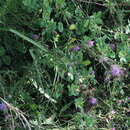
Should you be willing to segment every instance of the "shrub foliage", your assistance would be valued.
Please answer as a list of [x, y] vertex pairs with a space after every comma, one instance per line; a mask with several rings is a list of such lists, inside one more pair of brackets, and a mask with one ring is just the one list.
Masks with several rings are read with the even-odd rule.
[[130, 129], [130, 121], [129, 117], [130, 113], [130, 107], [129, 103], [130, 97], [130, 41], [130, 31], [129, 10], [130, 4], [129, 0], [116, 0], [114, 1], [108, 0], [28, 0], [1, 0], [0, 5], [0, 85], [0, 128], [12, 130], [24, 130], [65, 129], [80, 130], [89, 129], [93, 130], [102, 129]]

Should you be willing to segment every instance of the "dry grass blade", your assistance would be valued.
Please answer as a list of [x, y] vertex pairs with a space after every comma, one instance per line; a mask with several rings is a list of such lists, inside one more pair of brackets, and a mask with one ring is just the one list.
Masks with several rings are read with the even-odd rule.
[[[25, 115], [25, 113], [24, 113], [16, 107], [13, 106], [6, 101], [2, 98], [0, 96], [0, 98], [7, 106], [10, 110], [14, 111], [17, 116], [18, 114], [18, 116], [22, 123], [24, 127], [27, 126], [28, 128], [28, 130], [31, 130], [31, 128], [30, 124], [26, 118]], [[24, 121], [26, 124], [26, 125], [23, 123]]]

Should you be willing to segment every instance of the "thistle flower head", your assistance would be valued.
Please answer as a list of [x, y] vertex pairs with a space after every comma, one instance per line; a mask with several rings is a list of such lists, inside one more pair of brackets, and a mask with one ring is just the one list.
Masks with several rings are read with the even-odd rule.
[[121, 74], [122, 76], [124, 72], [123, 71], [121, 67], [117, 65], [111, 65], [111, 72], [112, 76], [117, 77], [121, 76]]
[[89, 42], [88, 40], [88, 47], [90, 47], [90, 48], [94, 46], [95, 45], [95, 41], [90, 40]]
[[38, 40], [40, 36], [37, 34], [32, 34], [32, 38], [35, 40]]
[[112, 128], [112, 130], [117, 130], [114, 128]]
[[5, 103], [1, 103], [0, 106], [0, 110], [3, 111], [8, 109], [6, 104]]
[[78, 45], [77, 45], [73, 48], [71, 49], [74, 51], [79, 51], [81, 47]]
[[92, 105], [96, 105], [97, 103], [97, 99], [95, 98], [89, 98], [88, 101], [89, 104]]
[[108, 45], [110, 46], [110, 48], [114, 51], [116, 49], [116, 45], [112, 43]]

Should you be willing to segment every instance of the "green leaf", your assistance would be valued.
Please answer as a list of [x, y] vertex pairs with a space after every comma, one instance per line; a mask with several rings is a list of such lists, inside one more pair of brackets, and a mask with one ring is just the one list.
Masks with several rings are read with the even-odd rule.
[[2, 60], [3, 60], [4, 64], [9, 65], [10, 65], [11, 61], [11, 60], [10, 56], [4, 56]]
[[69, 26], [69, 30], [76, 30], [76, 25], [74, 24], [72, 24]]
[[68, 86], [69, 92], [69, 96], [77, 96], [79, 93], [79, 88], [80, 86], [72, 84], [71, 86]]
[[63, 28], [64, 30], [63, 25], [60, 21], [58, 24], [58, 28], [59, 32], [63, 32]]
[[37, 0], [23, 0], [23, 5], [26, 6], [31, 9], [35, 9], [37, 6]]
[[91, 64], [91, 61], [89, 60], [84, 60], [86, 61], [83, 61], [80, 63], [87, 66]]
[[84, 120], [85, 120], [88, 127], [93, 127], [94, 126], [96, 121], [95, 120], [94, 118], [88, 115], [86, 115], [84, 116]]
[[65, 0], [56, 0], [56, 4], [58, 8], [63, 8], [65, 5]]
[[78, 98], [76, 99], [75, 100], [75, 104], [76, 108], [81, 108], [82, 110], [84, 103], [84, 102], [83, 98]]
[[0, 46], [0, 56], [1, 56], [5, 55], [6, 51], [5, 51], [4, 47]]

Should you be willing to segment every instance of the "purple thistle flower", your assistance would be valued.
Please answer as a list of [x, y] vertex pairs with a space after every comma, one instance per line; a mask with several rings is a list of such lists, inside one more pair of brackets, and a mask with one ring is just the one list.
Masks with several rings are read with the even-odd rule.
[[71, 49], [74, 51], [79, 51], [81, 47], [78, 45], [73, 48]]
[[116, 49], [116, 45], [112, 43], [108, 45], [110, 46], [110, 48], [114, 51]]
[[88, 47], [90, 47], [90, 48], [94, 46], [95, 45], [95, 41], [90, 40], [89, 42], [88, 40]]
[[96, 105], [97, 103], [97, 99], [95, 98], [89, 98], [88, 101], [89, 104], [92, 105]]
[[112, 130], [117, 130], [114, 128], [112, 128]]
[[117, 77], [121, 76], [122, 74], [123, 76], [123, 71], [121, 67], [117, 65], [111, 65], [111, 72], [112, 76]]
[[38, 40], [40, 36], [36, 34], [32, 34], [32, 38], [35, 40]]
[[6, 104], [5, 103], [1, 103], [0, 106], [0, 110], [3, 111], [8, 109]]

